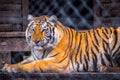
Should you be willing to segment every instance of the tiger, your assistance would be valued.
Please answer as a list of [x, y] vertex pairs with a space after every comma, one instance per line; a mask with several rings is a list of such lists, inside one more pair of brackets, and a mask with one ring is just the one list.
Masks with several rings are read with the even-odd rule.
[[110, 27], [109, 28], [103, 27], [93, 29], [83, 32], [76, 31], [76, 30], [65, 26], [59, 21], [55, 15], [50, 16], [44, 15], [37, 17], [30, 15], [28, 18], [30, 22], [29, 21], [28, 26], [26, 30], [26, 41], [30, 47], [31, 49], [31, 56], [28, 58], [19, 63], [15, 64], [5, 64], [2, 70], [2, 71], [11, 72], [17, 72], [22, 71], [31, 73], [32, 72], [54, 72], [63, 73], [82, 72], [103, 72], [120, 71], [120, 27], [116, 28]]

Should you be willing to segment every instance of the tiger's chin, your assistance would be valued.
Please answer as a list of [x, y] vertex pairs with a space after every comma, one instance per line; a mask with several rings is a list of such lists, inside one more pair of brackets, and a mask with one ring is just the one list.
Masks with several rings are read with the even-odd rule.
[[34, 49], [39, 49], [39, 50], [43, 49], [43, 47], [39, 46], [34, 46]]

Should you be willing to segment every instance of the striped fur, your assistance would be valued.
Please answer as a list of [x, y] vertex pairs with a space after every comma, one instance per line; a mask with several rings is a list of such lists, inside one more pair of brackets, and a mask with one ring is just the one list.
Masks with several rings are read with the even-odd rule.
[[49, 16], [40, 16], [42, 17], [37, 17], [32, 19], [29, 24], [27, 29], [26, 30], [26, 40], [29, 45], [30, 47], [31, 45], [31, 54], [30, 58], [27, 59], [20, 63], [13, 65], [6, 64], [3, 69], [3, 71], [14, 72], [16, 72], [20, 70], [30, 72], [36, 72], [34, 71], [43, 72], [72, 72], [91, 71], [108, 71], [112, 70], [115, 71], [119, 71], [120, 61], [120, 28], [114, 29], [113, 27], [107, 28], [103, 27], [83, 32], [78, 32], [73, 29], [66, 27], [65, 27], [59, 22], [55, 16], [47, 17]]

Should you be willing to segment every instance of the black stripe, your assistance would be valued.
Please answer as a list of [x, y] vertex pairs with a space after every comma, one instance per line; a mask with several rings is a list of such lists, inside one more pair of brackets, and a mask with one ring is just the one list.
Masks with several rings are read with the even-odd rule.
[[[103, 44], [103, 48], [105, 52], [104, 53], [105, 56], [108, 61], [112, 64], [110, 55], [108, 54], [110, 54], [108, 50], [110, 49], [106, 48], [105, 49], [105, 43], [101, 43]], [[106, 45], [109, 46], [107, 43]]]
[[110, 29], [109, 27], [110, 33], [111, 35], [112, 32], [111, 27]]
[[104, 54], [106, 58], [110, 63], [110, 66], [113, 66], [112, 62], [113, 62], [111, 59], [110, 55], [109, 55], [106, 53]]
[[111, 58], [109, 54], [108, 53], [104, 53], [104, 55], [105, 55], [107, 60], [110, 61], [111, 61]]
[[[70, 40], [70, 34], [68, 30], [69, 29], [66, 29], [66, 33], [68, 36], [68, 40]], [[69, 44], [70, 46], [69, 42], [66, 50], [65, 53], [66, 54], [69, 49]]]
[[[106, 53], [110, 52], [108, 51], [109, 49], [109, 45], [103, 42], [102, 41], [104, 52]], [[106, 49], [105, 46], [105, 45], [107, 45]]]
[[105, 35], [106, 34], [110, 34], [108, 32], [108, 28], [104, 28]]
[[[76, 46], [76, 45], [75, 43], [75, 47], [77, 47], [77, 49], [76, 53], [74, 54], [75, 56], [75, 62], [77, 65], [77, 70], [79, 73], [79, 62], [77, 60], [78, 53], [81, 54], [79, 52], [81, 44], [81, 36], [79, 40], [78, 38], [79, 41], [78, 46]], [[76, 42], [77, 42], [77, 38], [79, 33], [77, 31], [75, 37]]]
[[75, 45], [74, 49], [75, 49], [77, 44], [76, 45], [78, 34], [78, 32], [75, 32]]
[[67, 54], [66, 56], [63, 56], [65, 57], [56, 63], [60, 63], [64, 61], [68, 56]]
[[[80, 48], [80, 63], [82, 63], [82, 50]], [[82, 42], [82, 34], [80, 34], [81, 36], [80, 42], [81, 41], [80, 43]], [[79, 44], [79, 45], [80, 45], [80, 44]]]
[[86, 71], [88, 71], [88, 62], [85, 55], [84, 54], [84, 58], [86, 66], [85, 67]]
[[57, 53], [53, 55], [48, 58], [55, 57], [61, 53]]
[[78, 62], [76, 62], [77, 66], [77, 72], [79, 72], [79, 67], [80, 67]]
[[40, 57], [36, 55], [34, 50], [36, 49], [32, 50], [33, 54], [34, 52], [33, 57], [35, 61], [37, 57], [38, 60], [39, 58]]
[[96, 61], [97, 59], [97, 53], [94, 52], [92, 48], [91, 49], [92, 53], [95, 58]]
[[117, 32], [115, 29], [114, 33], [115, 39], [114, 40], [115, 42], [112, 49], [110, 50], [113, 51], [114, 50], [116, 45], [119, 45], [117, 44], [118, 40], [117, 42], [118, 38], [116, 37], [118, 37]]
[[102, 32], [104, 35], [106, 39], [110, 39], [109, 38], [106, 33], [102, 30]]
[[107, 42], [103, 39], [98, 30], [96, 30], [99, 37], [107, 44]]
[[95, 58], [92, 58], [93, 62], [94, 71], [98, 71], [97, 64], [97, 58], [95, 54]]
[[86, 50], [87, 48], [86, 53], [87, 59], [90, 60], [89, 57], [89, 52], [88, 54], [89, 48], [87, 45], [89, 45], [88, 42], [88, 37], [87, 33], [85, 33], [86, 35], [85, 34], [86, 44]]
[[50, 31], [47, 33], [50, 33], [45, 36], [49, 38], [50, 41], [52, 37], [51, 34], [52, 32], [50, 27], [48, 31]]
[[[75, 70], [73, 63], [74, 63], [73, 60], [74, 62], [72, 55], [74, 54], [72, 53], [71, 52], [72, 49], [71, 48], [73, 44], [74, 46], [73, 41], [73, 33], [72, 29], [68, 28], [67, 30], [68, 30], [70, 36], [69, 37], [69, 42], [71, 43], [67, 43], [71, 45], [67, 47], [69, 47], [69, 49], [68, 49], [70, 53], [66, 53], [70, 55], [70, 59], [72, 64], [73, 69]], [[71, 32], [71, 33], [70, 34], [70, 32]]]
[[90, 60], [89, 56], [89, 52], [86, 52], [87, 59]]
[[[80, 35], [79, 43], [77, 49], [77, 50], [75, 54], [75, 60], [77, 63], [77, 59], [78, 53], [80, 54], [82, 53], [79, 53], [80, 48], [81, 44], [81, 40], [82, 38], [81, 37], [81, 33]], [[76, 37], [78, 37], [78, 33], [77, 32]]]
[[53, 25], [51, 23], [47, 22], [47, 26], [49, 27], [53, 27]]
[[53, 44], [55, 40], [54, 34], [55, 35], [55, 28], [53, 28], [51, 33], [53, 33], [53, 35], [51, 35], [52, 37], [52, 42], [49, 43]]
[[[106, 48], [108, 49], [105, 48], [105, 43], [101, 43], [103, 44], [104, 52], [105, 50], [104, 54], [106, 58], [110, 63], [111, 66], [112, 64], [111, 58], [109, 54], [110, 54], [108, 50], [110, 49]], [[108, 48], [109, 45], [106, 44]]]
[[106, 66], [106, 64], [103, 57], [104, 53], [103, 55], [101, 54], [100, 53], [101, 59], [102, 64]]
[[[47, 48], [45, 53], [47, 54], [45, 56], [47, 57], [49, 53], [50, 55], [51, 51], [52, 51], [52, 48], [48, 48], [48, 49]], [[49, 50], [48, 50], [49, 49]]]
[[[99, 33], [98, 32], [99, 31], [95, 30], [93, 30], [93, 34], [95, 41], [99, 47], [99, 42], [96, 36], [98, 36], [101, 37], [99, 36], [100, 35], [96, 35], [95, 31], [98, 33], [97, 34]], [[93, 42], [94, 42], [94, 41], [93, 40]]]
[[[97, 52], [96, 54], [93, 50], [93, 48], [91, 48], [91, 51], [93, 55], [92, 59], [93, 59], [93, 65], [95, 70], [97, 70]], [[93, 57], [94, 57], [95, 58], [93, 58]]]
[[[112, 64], [111, 59], [109, 55], [108, 56], [108, 52], [104, 52], [105, 53], [103, 54], [101, 54], [101, 60], [102, 64], [106, 66], [106, 64], [105, 59], [107, 59], [110, 63], [111, 66]], [[104, 59], [103, 55], [106, 57]], [[105, 51], [107, 49], [103, 50]]]
[[119, 51], [120, 54], [119, 49], [120, 51], [120, 45], [114, 53], [113, 53], [112, 57], [116, 57], [116, 55]]
[[92, 40], [93, 44], [95, 50], [96, 49], [97, 52], [99, 52], [99, 49], [98, 48]]
[[42, 56], [42, 60], [45, 56], [45, 54], [46, 50], [44, 50]]
[[[34, 22], [32, 22], [28, 27], [30, 26], [31, 27], [32, 26]], [[29, 21], [29, 23], [30, 23], [30, 22]]]
[[86, 73], [87, 71], [87, 70], [85, 66], [85, 64], [83, 64], [83, 69]]
[[[69, 38], [69, 42], [70, 46], [67, 47], [71, 48], [72, 47], [73, 41], [73, 33], [71, 29], [68, 29], [69, 35], [70, 35]], [[70, 32], [71, 32], [71, 33], [70, 34]], [[71, 52], [71, 51], [70, 50], [70, 52]]]
[[97, 33], [99, 37], [101, 37], [98, 30], [96, 30]]
[[39, 67], [40, 71], [40, 72], [44, 72], [41, 67]]
[[80, 63], [82, 63], [82, 50], [80, 50]]

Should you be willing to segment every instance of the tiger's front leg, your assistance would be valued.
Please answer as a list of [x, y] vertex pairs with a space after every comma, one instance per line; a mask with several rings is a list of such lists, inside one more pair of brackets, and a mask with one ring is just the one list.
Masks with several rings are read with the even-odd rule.
[[12, 72], [16, 73], [14, 72], [18, 72], [19, 68], [18, 70], [19, 65], [25, 64], [33, 61], [33, 57], [31, 55], [30, 57], [24, 60], [23, 61], [16, 64], [5, 64], [3, 68], [2, 67], [2, 71]]
[[65, 62], [61, 63], [56, 63], [56, 60], [49, 59], [47, 60], [38, 60], [27, 64], [23, 64], [19, 65], [19, 64], [14, 65], [16, 64], [12, 65], [6, 64], [3, 69], [3, 71], [11, 72], [15, 72], [14, 73], [21, 71], [19, 72], [23, 71], [31, 73], [32, 72], [69, 72], [69, 68], [67, 67], [69, 67], [69, 63], [63, 63]]
[[5, 64], [3, 68], [2, 69], [3, 72], [9, 72], [9, 73], [13, 72], [14, 73], [19, 72], [19, 66], [18, 68], [19, 64]]

